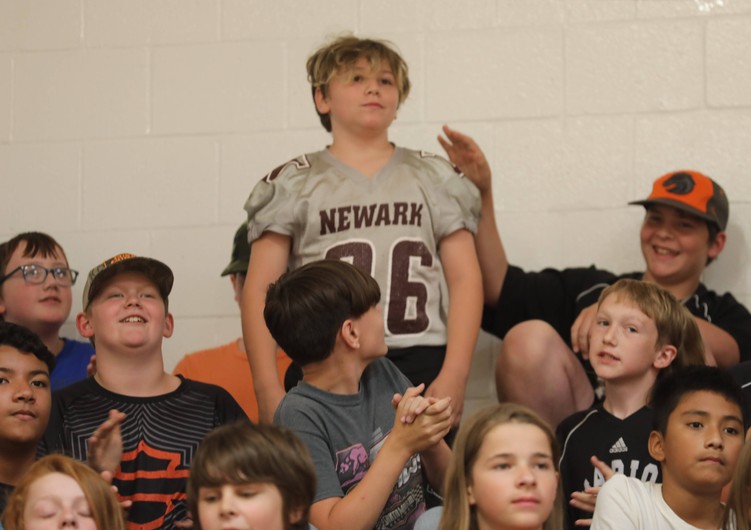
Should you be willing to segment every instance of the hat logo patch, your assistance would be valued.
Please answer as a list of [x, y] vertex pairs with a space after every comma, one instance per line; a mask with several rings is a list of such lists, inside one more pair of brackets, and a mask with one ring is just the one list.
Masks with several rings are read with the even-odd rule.
[[692, 176], [687, 173], [680, 172], [672, 175], [663, 182], [663, 187], [670, 193], [676, 195], [688, 195], [694, 190], [695, 184]]

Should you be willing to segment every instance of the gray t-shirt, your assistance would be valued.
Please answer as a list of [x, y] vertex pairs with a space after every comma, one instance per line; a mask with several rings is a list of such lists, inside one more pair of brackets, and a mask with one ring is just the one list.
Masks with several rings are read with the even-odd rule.
[[[316, 469], [317, 487], [314, 502], [334, 497], [343, 497], [363, 478], [393, 427], [395, 416], [391, 401], [394, 392], [403, 393], [411, 384], [388, 359], [373, 360], [362, 375], [359, 392], [351, 395], [335, 394], [321, 390], [302, 381], [285, 396], [275, 414], [274, 423], [294, 430], [309, 449]], [[412, 528], [416, 519], [425, 511], [425, 484], [419, 455], [415, 454], [407, 462], [376, 524], [375, 529]]]

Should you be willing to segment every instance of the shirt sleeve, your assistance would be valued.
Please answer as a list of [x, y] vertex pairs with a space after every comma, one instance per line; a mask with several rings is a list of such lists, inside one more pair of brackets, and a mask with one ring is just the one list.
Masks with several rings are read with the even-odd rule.
[[294, 233], [295, 209], [297, 190], [307, 176], [311, 165], [306, 154], [301, 156], [275, 169], [258, 182], [251, 192], [244, 206], [248, 216], [248, 238], [250, 243], [257, 239], [267, 230], [291, 237]]
[[479, 221], [481, 203], [478, 189], [447, 160], [440, 156], [420, 151], [421, 173], [426, 173], [430, 183], [424, 186], [427, 194], [436, 240], [441, 239], [461, 229], [469, 230], [472, 234], [476, 234]]
[[603, 485], [598, 494], [591, 530], [636, 530], [640, 528], [638, 521], [639, 507], [633, 501], [627, 478], [622, 475], [615, 475]]
[[728, 292], [721, 295], [709, 290], [700, 288], [694, 296], [685, 303], [693, 314], [710, 322], [730, 334], [736, 342], [739, 348], [741, 361], [751, 360], [751, 313]]
[[306, 405], [293, 394], [288, 394], [281, 403], [275, 414], [274, 423], [294, 431], [309, 451], [316, 473], [316, 491], [313, 503], [332, 497], [344, 497], [344, 493], [336, 473], [336, 463], [332, 457], [332, 452], [323, 423], [316, 421], [317, 416], [310, 411]]
[[483, 314], [482, 328], [487, 331], [501, 338], [515, 325], [524, 321], [536, 319], [545, 321], [555, 329], [566, 343], [570, 345], [570, 330], [580, 310], [580, 298], [589, 294], [594, 289], [601, 289], [613, 282], [616, 277], [613, 273], [595, 268], [545, 269], [538, 272], [526, 272], [518, 267], [510, 265], [505, 278], [497, 304], [493, 306], [485, 306]]

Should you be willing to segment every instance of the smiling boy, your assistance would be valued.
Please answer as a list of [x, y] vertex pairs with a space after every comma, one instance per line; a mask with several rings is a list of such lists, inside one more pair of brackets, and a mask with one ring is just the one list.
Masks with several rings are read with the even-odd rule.
[[72, 304], [72, 288], [78, 275], [77, 271], [70, 269], [64, 249], [50, 236], [40, 232], [25, 232], [17, 235], [0, 246], [0, 315], [4, 320], [24, 326], [40, 337], [48, 349], [57, 359], [51, 382], [54, 390], [85, 378], [87, 374], [87, 367], [95, 351], [89, 343], [59, 337], [60, 330], [70, 313]]
[[377, 280], [383, 294], [383, 313], [390, 358], [414, 385], [426, 384], [426, 396], [452, 398], [454, 425], [459, 424], [472, 355], [479, 330], [482, 305], [481, 280], [473, 239], [479, 207], [477, 190], [444, 159], [428, 153], [398, 147], [389, 141], [389, 128], [411, 88], [406, 62], [387, 42], [343, 35], [317, 50], [308, 58], [307, 67], [315, 107], [324, 128], [332, 134], [332, 143], [325, 150], [300, 156], [267, 174], [253, 189], [245, 205], [248, 216], [248, 232], [252, 247], [242, 305], [243, 333], [251, 365], [262, 421], [269, 421], [284, 394], [276, 369], [276, 348], [263, 319], [263, 302], [268, 285], [286, 271], [319, 259], [339, 259], [349, 261]]
[[646, 211], [640, 234], [641, 247], [646, 270], [622, 275], [593, 267], [528, 272], [509, 264], [497, 227], [493, 202], [491, 172], [484, 155], [472, 138], [444, 127], [447, 138], [440, 140], [449, 157], [481, 191], [482, 213], [476, 239], [479, 260], [482, 272], [485, 303], [482, 328], [503, 339], [496, 367], [496, 383], [499, 399], [522, 403], [534, 409], [554, 425], [572, 413], [586, 408], [593, 403], [595, 377], [587, 361], [589, 349], [588, 339], [594, 320], [596, 301], [601, 290], [621, 278], [643, 279], [657, 284], [681, 300], [694, 317], [701, 333], [707, 360], [726, 367], [751, 358], [751, 313], [729, 293], [719, 294], [706, 288], [701, 282], [701, 274], [708, 263], [719, 256], [725, 245], [729, 211], [728, 199], [720, 184], [700, 172], [689, 170], [672, 171], [654, 181], [652, 191], [646, 199], [629, 203], [643, 205]]
[[83, 295], [83, 309], [76, 320], [79, 333], [95, 342], [97, 351], [97, 373], [93, 377], [55, 392], [49, 426], [41, 449], [48, 452], [62, 451], [82, 461], [89, 459], [87, 440], [108, 417], [110, 410], [118, 410], [126, 415], [120, 427], [123, 441], [123, 458], [113, 480], [122, 499], [134, 502], [128, 513], [129, 528], [170, 528], [187, 517], [185, 487], [193, 455], [203, 437], [216, 426], [245, 417], [239, 406], [226, 391], [213, 385], [193, 381], [164, 372], [161, 342], [173, 334], [174, 320], [167, 308], [174, 277], [170, 268], [159, 260], [127, 254], [120, 254], [100, 264], [89, 273]]
[[36, 335], [22, 326], [0, 321], [0, 514], [5, 506], [6, 496], [35, 460], [37, 447], [44, 433], [50, 413], [50, 375], [54, 366], [54, 357]]
[[671, 528], [686, 530], [704, 529], [713, 530], [719, 528], [724, 508], [721, 502], [722, 489], [730, 482], [744, 439], [744, 427], [740, 391], [730, 375], [717, 367], [695, 366], [673, 372], [656, 385], [652, 403], [654, 411], [654, 429], [649, 438], [649, 452], [661, 465], [664, 484], [649, 484], [618, 474], [606, 482], [599, 493], [591, 530], [616, 530]]

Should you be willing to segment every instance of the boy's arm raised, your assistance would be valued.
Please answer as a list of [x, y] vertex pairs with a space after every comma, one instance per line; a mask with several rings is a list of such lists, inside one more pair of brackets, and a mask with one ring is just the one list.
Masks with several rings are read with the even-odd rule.
[[423, 452], [441, 442], [450, 427], [451, 409], [448, 398], [433, 404], [410, 424], [403, 423], [400, 418], [404, 409], [413, 397], [419, 395], [419, 388], [410, 388], [405, 391], [404, 396], [397, 409], [393, 428], [361, 481], [343, 497], [334, 497], [315, 502], [311, 507], [309, 522], [319, 530], [345, 529], [350, 530], [369, 530], [374, 528], [405, 465], [414, 454]]
[[458, 426], [463, 409], [465, 389], [482, 317], [482, 282], [472, 235], [468, 230], [459, 230], [441, 239], [439, 250], [448, 289], [449, 299], [447, 327], [447, 343], [446, 354], [441, 370], [436, 378], [426, 391], [426, 396], [439, 398], [452, 397], [453, 425]]
[[508, 267], [508, 263], [504, 248], [497, 227], [493, 203], [492, 184], [492, 175], [484, 154], [472, 138], [444, 125], [443, 130], [447, 138], [439, 136], [438, 140], [452, 163], [458, 167], [468, 179], [476, 185], [481, 195], [481, 215], [476, 236], [476, 246], [482, 277], [485, 305], [495, 305], [498, 301]]
[[291, 239], [287, 236], [271, 232], [265, 232], [260, 238], [253, 242], [242, 298], [241, 309], [243, 338], [251, 369], [261, 422], [271, 423], [276, 409], [284, 394], [284, 390], [279, 382], [276, 363], [276, 344], [267, 329], [263, 315], [266, 294], [269, 284], [275, 281], [287, 270]]

